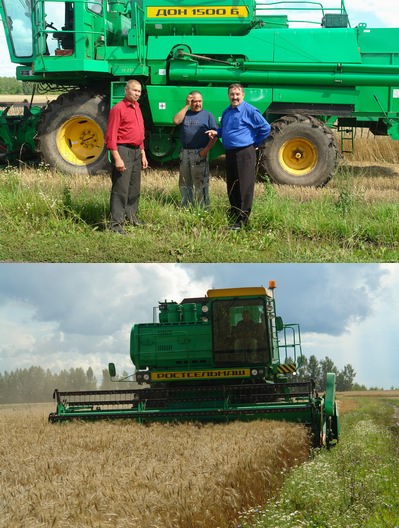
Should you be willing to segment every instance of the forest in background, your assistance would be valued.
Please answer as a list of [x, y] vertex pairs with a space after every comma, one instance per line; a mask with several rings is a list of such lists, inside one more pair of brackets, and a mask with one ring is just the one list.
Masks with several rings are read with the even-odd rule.
[[[137, 383], [126, 381], [118, 381], [126, 378], [130, 375], [126, 372], [112, 382], [107, 369], [103, 369], [101, 379], [97, 379], [91, 366], [86, 370], [80, 367], [62, 370], [58, 373], [54, 373], [39, 366], [30, 367], [9, 372], [0, 373], [0, 404], [21, 403], [38, 403], [51, 401], [54, 388], [61, 391], [90, 390], [127, 389], [137, 387]], [[334, 372], [336, 376], [336, 391], [383, 390], [378, 387], [366, 387], [355, 382], [356, 371], [349, 363], [341, 371], [336, 367], [331, 359], [327, 357], [322, 360], [318, 360], [313, 355], [308, 358], [303, 357], [301, 366], [295, 379], [297, 381], [307, 381], [311, 379], [315, 380], [316, 390], [325, 391], [326, 372]]]
[[20, 94], [24, 95], [28, 95], [32, 94], [33, 87], [33, 83], [19, 81], [15, 78], [11, 77], [0, 77], [0, 95], [16, 95]]

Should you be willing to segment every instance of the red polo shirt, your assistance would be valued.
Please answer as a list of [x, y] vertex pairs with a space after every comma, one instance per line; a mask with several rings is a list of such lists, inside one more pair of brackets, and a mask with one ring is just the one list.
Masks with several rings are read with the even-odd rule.
[[106, 147], [110, 150], [117, 150], [117, 144], [127, 144], [137, 146], [142, 150], [144, 149], [144, 123], [140, 107], [138, 102], [131, 103], [126, 97], [114, 106], [110, 111], [108, 125], [105, 140]]

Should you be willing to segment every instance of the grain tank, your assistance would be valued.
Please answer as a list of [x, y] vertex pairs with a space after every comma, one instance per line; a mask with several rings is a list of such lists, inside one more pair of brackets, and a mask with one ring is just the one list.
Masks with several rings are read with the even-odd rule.
[[[232, 420], [247, 421], [261, 419], [283, 420], [302, 423], [308, 426], [313, 436], [315, 445], [330, 445], [338, 441], [339, 431], [338, 414], [335, 399], [335, 373], [328, 374], [325, 395], [318, 394], [313, 380], [296, 381], [296, 373], [300, 369], [302, 355], [299, 324], [285, 324], [277, 314], [273, 292], [276, 284], [271, 282], [268, 289], [261, 287], [211, 289], [205, 297], [183, 299], [181, 303], [162, 301], [157, 308], [158, 316], [152, 323], [135, 324], [131, 329], [130, 356], [135, 369], [134, 379], [138, 384], [135, 388], [127, 390], [54, 392], [57, 404], [56, 411], [48, 416], [51, 423], [73, 419], [128, 418], [143, 423], [158, 421], [165, 422], [228, 422]], [[110, 364], [110, 375], [115, 377], [115, 366]]]
[[[54, 0], [0, 0], [0, 13], [4, 25], [11, 60], [17, 64], [16, 78], [34, 83], [37, 93], [64, 92], [40, 112], [40, 119], [21, 136], [13, 134], [14, 123], [3, 113], [0, 134], [3, 161], [15, 160], [16, 152], [28, 155], [37, 149], [48, 164], [67, 173], [95, 173], [107, 168], [108, 161], [103, 142], [109, 108], [123, 97], [125, 81], [134, 77], [144, 86], [141, 102], [146, 124], [146, 148], [149, 158], [161, 162], [177, 159], [180, 148], [179, 129], [173, 126], [172, 117], [182, 106], [189, 91], [196, 89], [202, 93], [205, 107], [219, 119], [228, 102], [227, 87], [235, 81], [244, 84], [246, 101], [256, 106], [272, 125], [271, 135], [259, 151], [259, 166], [274, 182], [298, 185], [325, 185], [333, 175], [339, 160], [338, 143], [334, 128], [367, 128], [374, 134], [399, 139], [399, 28], [369, 28], [363, 23], [352, 29], [343, 0], [333, 8], [308, 2], [203, 1], [171, 0], [103, 0], [78, 2]], [[223, 154], [223, 145], [219, 142], [212, 151], [213, 158]], [[35, 143], [31, 136], [35, 126]], [[307, 27], [298, 27], [297, 20]]]

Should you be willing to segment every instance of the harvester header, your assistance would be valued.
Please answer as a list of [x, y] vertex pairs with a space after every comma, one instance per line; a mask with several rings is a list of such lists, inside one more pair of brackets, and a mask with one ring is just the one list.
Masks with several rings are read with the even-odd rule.
[[[275, 300], [271, 291], [263, 287], [241, 288], [210, 289], [205, 297], [184, 298], [180, 303], [173, 301], [161, 301], [156, 308], [159, 317], [153, 322], [136, 324], [131, 328], [130, 345], [130, 357], [135, 368], [134, 379], [136, 386], [125, 390], [68, 392], [55, 391], [54, 396], [57, 402], [57, 410], [48, 417], [50, 421], [55, 422], [73, 419], [128, 418], [141, 422], [170, 421], [227, 422], [233, 420], [277, 419], [303, 423], [312, 431], [316, 446], [337, 441], [339, 433], [338, 418], [335, 400], [335, 374], [328, 374], [325, 396], [319, 395], [312, 380], [298, 381], [294, 378], [301, 367], [302, 354], [299, 325], [295, 323], [284, 324], [276, 312]], [[116, 367], [111, 362], [109, 369], [112, 378], [116, 380]]]

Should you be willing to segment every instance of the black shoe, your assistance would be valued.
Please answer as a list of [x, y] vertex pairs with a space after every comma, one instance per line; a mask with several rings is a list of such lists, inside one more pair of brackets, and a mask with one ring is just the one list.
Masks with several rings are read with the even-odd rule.
[[138, 217], [134, 215], [130, 218], [129, 223], [136, 227], [143, 227], [146, 225], [145, 222], [142, 221], [137, 218]]
[[243, 226], [244, 225], [240, 222], [238, 222], [233, 225], [228, 226], [227, 229], [230, 231], [239, 231]]
[[121, 228], [113, 228], [109, 230], [112, 231], [110, 232], [117, 234], [122, 235], [126, 235], [129, 233], [127, 233]]

